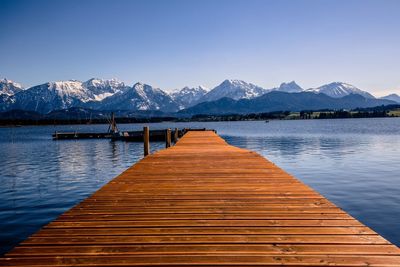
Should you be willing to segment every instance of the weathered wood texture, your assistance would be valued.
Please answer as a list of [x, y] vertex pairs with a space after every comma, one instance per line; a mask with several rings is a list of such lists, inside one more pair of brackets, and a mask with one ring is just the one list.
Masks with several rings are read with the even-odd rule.
[[146, 157], [79, 204], [32, 236], [8, 253], [0, 262], [3, 266], [173, 266], [275, 266], [279, 265], [306, 266], [400, 266], [400, 250], [370, 229], [356, 220], [306, 185], [254, 152], [231, 146], [211, 131], [187, 133], [175, 146]]

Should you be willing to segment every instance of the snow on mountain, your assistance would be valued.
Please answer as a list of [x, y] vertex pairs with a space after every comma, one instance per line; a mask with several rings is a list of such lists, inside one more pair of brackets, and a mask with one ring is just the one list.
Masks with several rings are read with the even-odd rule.
[[389, 100], [385, 100], [372, 98], [366, 98], [358, 94], [351, 94], [341, 98], [333, 98], [323, 94], [317, 94], [310, 92], [291, 93], [276, 91], [272, 91], [259, 97], [251, 99], [245, 99], [235, 100], [228, 98], [224, 98], [214, 101], [200, 103], [187, 109], [180, 111], [181, 114], [189, 115], [202, 114], [246, 114], [253, 113], [270, 112], [286, 110], [294, 111], [309, 110], [334, 109], [348, 109], [363, 108], [394, 104], [395, 102]]
[[5, 79], [0, 80], [0, 111], [4, 111], [8, 110], [14, 105], [16, 101], [14, 95], [19, 92], [23, 90], [23, 88], [20, 84], [4, 78]]
[[4, 78], [5, 79], [0, 80], [0, 95], [5, 94], [3, 95], [11, 96], [18, 92], [23, 90], [23, 88], [20, 84]]
[[92, 93], [84, 87], [82, 82], [73, 80], [68, 81], [64, 81], [50, 82], [44, 85], [46, 86], [40, 88], [39, 91], [44, 92], [47, 90], [55, 94], [63, 99], [66, 104], [69, 104], [75, 99], [85, 102], [90, 101], [92, 97]]
[[35, 111], [42, 113], [47, 113], [56, 109], [64, 109], [72, 107], [83, 106], [88, 102], [101, 100], [110, 95], [126, 90], [126, 86], [122, 83], [115, 80], [109, 80], [91, 79], [90, 81], [84, 82], [74, 80], [50, 82], [32, 87], [25, 90], [21, 90], [12, 96], [6, 101], [0, 101], [0, 110], [18, 109]]
[[183, 89], [173, 92], [170, 94], [173, 99], [178, 103], [180, 109], [186, 108], [192, 106], [197, 103], [199, 99], [204, 96], [207, 92], [207, 88], [206, 88], [202, 86], [198, 86], [193, 88], [185, 87]]
[[15, 103], [12, 107], [14, 109], [28, 110], [43, 113], [47, 113], [56, 109], [63, 109], [79, 105], [90, 99], [90, 94], [82, 87], [82, 83], [77, 81], [61, 81], [57, 82], [50, 82], [32, 87], [26, 90], [20, 92], [14, 95]]
[[287, 83], [280, 83], [282, 84], [278, 87], [271, 90], [275, 91], [278, 91], [292, 93], [296, 93], [301, 92], [304, 90], [294, 81]]
[[242, 99], [250, 99], [264, 94], [269, 91], [262, 88], [251, 83], [249, 83], [239, 80], [225, 80], [219, 85], [210, 91], [201, 98], [198, 102], [212, 101], [220, 99], [224, 97], [231, 98], [235, 100]]
[[322, 93], [334, 98], [339, 98], [352, 94], [358, 94], [363, 96], [367, 98], [376, 98], [369, 93], [349, 84], [340, 82], [332, 82], [334, 83], [327, 84], [317, 88], [312, 88], [305, 91], [308, 91], [318, 93]]
[[400, 104], [400, 96], [396, 94], [392, 94], [379, 98], [382, 99], [391, 100], [396, 102]]
[[91, 100], [98, 101], [100, 101], [110, 96], [127, 90], [128, 87], [122, 82], [119, 81], [114, 79], [108, 80], [104, 80], [96, 78], [92, 78], [82, 84], [83, 87], [88, 89], [92, 94]]
[[146, 84], [140, 83], [136, 83], [134, 86], [123, 92], [117, 93], [111, 96], [106, 98], [102, 101], [96, 104], [95, 108], [99, 109], [112, 110], [151, 110], [174, 111], [178, 111], [178, 105], [172, 98], [172, 97], [165, 92], [159, 89]]
[[[99, 110], [126, 110], [139, 111], [148, 110], [168, 112], [173, 112], [184, 108], [188, 108], [203, 102], [215, 101], [225, 97], [235, 100], [246, 99], [252, 99], [273, 91], [288, 93], [308, 92], [321, 93], [334, 98], [340, 98], [345, 96], [357, 94], [370, 99], [375, 99], [372, 95], [349, 84], [337, 82], [328, 84], [317, 88], [304, 90], [293, 81], [288, 83], [282, 83], [279, 87], [267, 90], [253, 84], [238, 80], [226, 80], [210, 91], [201, 86], [193, 88], [187, 87], [169, 94], [159, 89], [146, 84], [137, 83], [131, 87], [114, 79], [106, 80], [93, 78], [84, 82], [74, 80], [50, 82], [24, 89], [19, 84], [6, 79], [0, 80], [0, 111], [5, 111], [16, 109], [46, 113], [56, 110], [76, 107], [91, 108]], [[400, 103], [400, 96], [393, 94], [382, 98]], [[289, 94], [284, 94], [286, 98]]]

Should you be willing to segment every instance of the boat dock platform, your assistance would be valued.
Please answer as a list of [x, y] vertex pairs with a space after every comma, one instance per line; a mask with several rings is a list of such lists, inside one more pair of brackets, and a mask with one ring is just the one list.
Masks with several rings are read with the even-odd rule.
[[[144, 142], [144, 136], [143, 131], [122, 131], [114, 133], [110, 132], [101, 133], [91, 132], [55, 132], [52, 136], [54, 140], [67, 140], [88, 139], [106, 139], [126, 141], [137, 142]], [[166, 141], [166, 130], [149, 130], [149, 141]], [[183, 130], [178, 130], [178, 135], [180, 138], [184, 134]]]
[[[113, 132], [111, 131], [105, 132], [58, 132], [56, 131], [52, 136], [53, 140], [67, 140], [90, 139], [106, 139], [126, 141], [137, 142], [144, 142], [144, 131], [119, 131]], [[162, 129], [160, 130], [149, 130], [149, 141], [166, 141], [168, 129]], [[180, 129], [170, 130], [173, 138], [173, 142], [175, 142], [180, 138], [188, 131], [212, 131], [216, 132], [215, 130], [202, 128], [203, 129], [192, 129], [186, 128]]]
[[0, 261], [0, 266], [300, 266], [400, 266], [400, 249], [348, 214], [308, 186], [256, 153], [229, 145], [213, 131], [188, 131], [175, 145], [145, 157], [83, 201], [63, 214], [9, 252]]

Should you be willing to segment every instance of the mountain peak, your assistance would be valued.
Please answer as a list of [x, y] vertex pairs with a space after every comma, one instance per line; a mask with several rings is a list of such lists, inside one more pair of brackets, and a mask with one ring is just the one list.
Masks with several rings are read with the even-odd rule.
[[228, 79], [225, 80], [219, 85], [210, 91], [200, 100], [203, 101], [211, 101], [216, 100], [220, 98], [225, 97], [231, 98], [237, 100], [243, 98], [250, 99], [262, 95], [268, 91], [264, 89], [251, 83], [246, 82], [241, 80]]
[[221, 85], [225, 85], [226, 87], [226, 85], [241, 86], [249, 84], [242, 80], [234, 79], [228, 79], [224, 80], [221, 84]]
[[198, 103], [198, 100], [202, 98], [207, 92], [206, 88], [202, 86], [193, 87], [191, 88], [187, 86], [186, 86], [180, 90], [175, 91], [170, 94], [173, 99], [178, 103], [181, 109], [186, 108]]
[[141, 82], [137, 82], [131, 87], [134, 88], [143, 88], [147, 85], [146, 84]]
[[349, 88], [353, 88], [354, 90], [354, 88], [359, 89], [353, 85], [349, 84], [350, 83], [336, 81], [334, 82], [329, 83], [325, 85], [322, 86], [327, 86], [331, 87], [338, 86]]
[[394, 97], [400, 97], [400, 96], [395, 93], [391, 94], [387, 95], [387, 96]]
[[104, 80], [99, 78], [92, 78], [83, 83], [86, 85], [89, 86], [96, 86], [104, 84]]
[[122, 93], [113, 95], [104, 100], [100, 105], [103, 108], [114, 110], [119, 110], [123, 109], [130, 110], [152, 110], [175, 111], [178, 109], [178, 105], [174, 102], [170, 95], [159, 89], [155, 88], [150, 85], [138, 82], [131, 87], [126, 91]]
[[382, 99], [394, 101], [398, 103], [400, 103], [400, 96], [394, 93], [392, 94], [390, 94], [386, 96], [379, 98]]
[[280, 84], [282, 85], [297, 85], [297, 83], [293, 80], [289, 82], [284, 82]]
[[137, 82], [132, 88], [138, 95], [144, 99], [148, 99], [155, 95], [161, 95], [170, 97], [167, 93], [160, 89], [147, 84], [141, 82]]
[[8, 79], [4, 78], [5, 79], [0, 80], [0, 94], [4, 94], [10, 96], [15, 94], [18, 92], [23, 90], [23, 88], [20, 84]]
[[124, 83], [113, 78], [111, 79], [104, 79], [96, 78], [92, 78], [83, 83], [83, 86], [87, 88], [94, 87], [110, 87], [114, 88], [119, 87], [124, 87], [125, 85]]
[[275, 90], [285, 92], [291, 93], [295, 93], [303, 91], [303, 87], [302, 89], [295, 81], [290, 81], [292, 82], [284, 83], [286, 82], [281, 83], [281, 85]]
[[207, 91], [210, 89], [204, 86], [200, 85], [196, 87], [193, 88], [199, 90]]
[[322, 93], [334, 98], [340, 98], [346, 96], [350, 94], [356, 94], [364, 96], [365, 98], [369, 98], [373, 99], [376, 98], [369, 93], [358, 88], [353, 85], [347, 83], [341, 82], [331, 82], [331, 83], [323, 85], [317, 88], [313, 88], [306, 90], [317, 93]]

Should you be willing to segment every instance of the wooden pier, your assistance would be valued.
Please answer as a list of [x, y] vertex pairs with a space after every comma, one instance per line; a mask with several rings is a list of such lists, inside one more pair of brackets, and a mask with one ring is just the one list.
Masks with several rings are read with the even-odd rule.
[[176, 145], [146, 157], [111, 181], [91, 196], [30, 237], [0, 259], [0, 265], [6, 266], [246, 266], [400, 266], [400, 249], [389, 242], [339, 208], [315, 191], [256, 153], [228, 145], [222, 138], [210, 131], [197, 132], [189, 131]]

